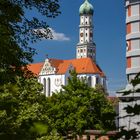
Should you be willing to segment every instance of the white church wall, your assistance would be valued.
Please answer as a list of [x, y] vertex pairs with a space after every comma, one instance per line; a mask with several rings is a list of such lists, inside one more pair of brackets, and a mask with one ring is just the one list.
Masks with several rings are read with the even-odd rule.
[[[67, 85], [68, 83], [68, 77], [70, 77], [69, 69], [70, 71], [72, 68], [71, 66], [66, 73], [64, 74], [66, 75], [53, 75], [39, 76], [38, 81], [43, 85], [43, 89], [42, 93], [45, 94], [48, 98], [48, 96], [52, 96], [53, 92], [59, 91], [58, 92], [62, 89], [62, 85]], [[99, 83], [97, 84], [102, 84], [103, 86], [103, 77], [102, 79], [99, 75], [87, 74], [79, 74], [77, 75], [80, 79], [84, 78], [82, 79], [87, 79], [87, 83], [88, 81], [89, 86], [94, 87], [95, 87], [96, 84]]]
[[101, 77], [99, 75], [95, 74], [94, 75], [92, 74], [80, 74], [78, 76], [80, 79], [84, 78], [82, 79], [87, 79], [87, 81], [90, 76], [91, 78], [91, 87], [95, 87], [97, 83], [97, 76], [98, 78], [99, 83], [97, 84], [102, 84], [101, 81]]
[[[44, 83], [44, 79], [46, 79], [46, 92], [45, 94], [43, 89], [43, 92], [46, 96], [52, 96], [53, 92], [60, 91], [62, 85], [65, 85], [65, 75], [47, 75], [45, 76], [40, 76], [39, 80], [40, 79], [39, 83], [40, 81], [41, 85], [42, 83], [44, 87], [45, 86]], [[50, 79], [50, 95], [48, 93], [48, 89], [49, 87], [47, 85], [47, 80]], [[45, 87], [44, 88], [45, 90]]]

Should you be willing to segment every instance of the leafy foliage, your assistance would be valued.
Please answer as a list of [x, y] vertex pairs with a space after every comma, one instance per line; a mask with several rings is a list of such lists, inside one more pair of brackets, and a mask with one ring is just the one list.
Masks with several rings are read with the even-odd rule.
[[68, 85], [62, 87], [64, 88], [59, 92], [54, 94], [50, 97], [47, 100], [47, 116], [51, 119], [51, 123], [49, 127], [51, 131], [51, 129], [56, 129], [59, 134], [64, 135], [62, 136], [68, 135], [69, 132], [73, 134], [73, 135], [77, 134], [81, 134], [84, 130], [88, 129], [109, 130], [114, 130], [115, 128], [115, 121], [114, 123], [115, 112], [112, 105], [108, 100], [104, 93], [100, 92], [95, 89], [90, 88], [85, 82], [79, 80], [75, 72], [72, 72], [72, 76], [68, 80]]
[[80, 134], [87, 129], [97, 129], [105, 131], [115, 129], [115, 121], [114, 123], [115, 112], [112, 105], [108, 100], [104, 93], [99, 91], [95, 89], [90, 88], [84, 81], [80, 81], [77, 77], [76, 73], [72, 72], [71, 78], [69, 78], [67, 86], [63, 86], [63, 88], [60, 92], [52, 94], [54, 95], [47, 98], [41, 93], [42, 89], [42, 85], [39, 84], [34, 78], [26, 79], [21, 78], [17, 78], [17, 80], [15, 84], [10, 83], [0, 87], [0, 121], [1, 119], [0, 126], [0, 139], [10, 140], [37, 140], [35, 139], [42, 140], [48, 139], [60, 140], [64, 138], [61, 136], [66, 136], [70, 133], [74, 134], [72, 135]]
[[[35, 17], [36, 13], [31, 19], [31, 16], [29, 20], [27, 12], [27, 10], [29, 14], [32, 10], [39, 12], [42, 16], [53, 18], [57, 16], [60, 12], [59, 11], [59, 7], [58, 0], [5, 0], [0, 0], [0, 84], [3, 84], [7, 82], [12, 81], [13, 82], [15, 77], [18, 75], [23, 75], [25, 71], [23, 68], [24, 67], [29, 63], [33, 61], [32, 57], [35, 53], [35, 49], [31, 48], [28, 44], [36, 42], [39, 39], [43, 37], [47, 38], [51, 38], [53, 37], [47, 24], [45, 21], [42, 21]], [[38, 29], [42, 28], [46, 29], [46, 33], [44, 34], [43, 35], [40, 31], [39, 34], [35, 34], [33, 30]]]
[[63, 137], [62, 136], [58, 136], [60, 135], [56, 132], [58, 131], [53, 130], [50, 134], [51, 135], [40, 137], [42, 138], [37, 138], [37, 140], [63, 140]]
[[[132, 95], [131, 99], [130, 99], [126, 101], [122, 101], [125, 102], [130, 103], [130, 105], [128, 105], [125, 107], [124, 108], [124, 109], [126, 112], [128, 114], [120, 118], [126, 119], [128, 117], [134, 117], [138, 115], [140, 115], [140, 104], [137, 103], [135, 99], [134, 94], [136, 94], [140, 92], [140, 74], [139, 72], [136, 76], [131, 82], [133, 88], [130, 90], [124, 92], [123, 95], [124, 96], [130, 95], [130, 94]], [[126, 129], [125, 127], [121, 127], [120, 130], [120, 131], [117, 136], [117, 138], [123, 138], [125, 140], [139, 140], [140, 134], [140, 130], [135, 128], [133, 129], [129, 129], [131, 128]], [[135, 123], [139, 128], [140, 126], [140, 121], [138, 120], [139, 121]]]
[[[9, 84], [5, 85], [0, 88], [0, 121], [0, 139], [5, 139], [10, 140], [8, 139], [14, 140], [18, 139], [23, 140], [31, 140], [36, 138], [36, 137], [41, 135], [47, 132], [47, 125], [49, 120], [45, 114], [45, 109], [46, 99], [44, 95], [41, 95], [42, 86], [40, 84], [39, 85], [35, 79], [29, 79], [25, 80], [21, 78], [18, 78], [16, 84]], [[46, 128], [44, 129], [39, 129], [44, 125], [42, 124], [46, 124], [45, 126]]]

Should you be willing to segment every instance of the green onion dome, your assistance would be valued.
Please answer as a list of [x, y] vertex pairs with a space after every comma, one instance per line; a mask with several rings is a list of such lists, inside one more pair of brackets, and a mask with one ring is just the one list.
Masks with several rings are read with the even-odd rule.
[[89, 0], [85, 0], [85, 1], [80, 7], [79, 11], [80, 15], [87, 14], [93, 15], [94, 10], [92, 5], [87, 1]]

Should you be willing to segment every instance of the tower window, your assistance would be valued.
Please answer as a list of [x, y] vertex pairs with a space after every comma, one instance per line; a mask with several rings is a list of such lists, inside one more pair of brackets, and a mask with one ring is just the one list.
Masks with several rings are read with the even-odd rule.
[[87, 20], [86, 23], [87, 25]]
[[83, 37], [83, 33], [80, 33], [80, 36]]
[[93, 37], [93, 35], [94, 34], [90, 33], [90, 37]]
[[81, 49], [81, 54], [83, 51], [83, 49]]
[[87, 37], [87, 32], [86, 35]]

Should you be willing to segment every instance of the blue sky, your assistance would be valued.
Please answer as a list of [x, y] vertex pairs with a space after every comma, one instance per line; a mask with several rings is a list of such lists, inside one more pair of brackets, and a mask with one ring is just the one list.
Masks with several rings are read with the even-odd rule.
[[[94, 14], [93, 18], [94, 24], [94, 42], [96, 43], [97, 57], [97, 62], [105, 73], [107, 77], [108, 83], [108, 89], [111, 95], [113, 95], [115, 91], [124, 87], [126, 83], [125, 68], [125, 47], [126, 49], [125, 42], [125, 15], [124, 0], [89, 0], [94, 7]], [[48, 23], [53, 30], [56, 36], [56, 40], [43, 40], [37, 43], [32, 45], [36, 49], [38, 54], [34, 57], [34, 62], [39, 62], [44, 61], [46, 54], [48, 54], [49, 58], [68, 59], [75, 58], [76, 46], [78, 42], [79, 27], [79, 8], [81, 4], [82, 4], [84, 0], [60, 0], [60, 9], [62, 13], [55, 19], [49, 19], [45, 17], [44, 18]], [[44, 17], [39, 17], [42, 18]]]

